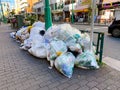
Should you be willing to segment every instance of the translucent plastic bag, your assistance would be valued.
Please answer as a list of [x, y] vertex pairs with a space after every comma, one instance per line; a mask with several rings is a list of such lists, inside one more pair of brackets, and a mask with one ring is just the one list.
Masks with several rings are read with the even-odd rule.
[[27, 51], [34, 56], [35, 56], [39, 58], [46, 58], [47, 56], [47, 51], [45, 47], [45, 44], [43, 43], [38, 43], [40, 44], [37, 46], [38, 45], [34, 46]]
[[90, 36], [86, 33], [82, 34], [81, 33], [81, 37], [76, 41], [82, 46], [83, 50], [84, 51], [91, 49], [90, 48]]
[[39, 21], [37, 22], [36, 22], [31, 26], [36, 27], [40, 27], [45, 29], [45, 23]]
[[66, 76], [66, 77], [71, 78], [73, 73], [74, 64], [75, 58], [74, 56], [71, 52], [67, 52], [63, 54], [58, 57], [57, 58], [55, 61], [55, 66], [57, 69], [59, 71]]
[[76, 43], [76, 39], [66, 31], [62, 30], [61, 31], [60, 33], [57, 37], [57, 38], [64, 41], [68, 47], [75, 44]]
[[57, 36], [59, 35], [59, 30], [58, 30], [56, 25], [51, 26], [46, 32], [45, 35], [45, 40], [49, 43]]
[[24, 37], [26, 30], [27, 32], [27, 27], [21, 27], [23, 28], [19, 28], [21, 29], [17, 31], [16, 34], [16, 39], [23, 41], [22, 38]]
[[84, 68], [91, 69], [91, 68], [94, 69], [98, 69], [99, 67], [96, 60], [94, 53], [88, 50], [82, 53], [83, 54], [78, 55], [75, 61], [75, 66]]
[[17, 32], [11, 32], [10, 35], [11, 38], [15, 39], [16, 33]]
[[44, 38], [45, 30], [43, 28], [37, 27], [33, 27], [30, 33], [30, 35], [28, 39], [24, 40], [23, 47], [21, 49], [27, 50], [27, 49], [32, 47], [33, 45], [33, 47], [38, 44], [39, 46], [39, 43], [44, 43], [45, 42]]
[[68, 48], [72, 51], [73, 51], [77, 52], [82, 53], [82, 48], [80, 44], [76, 43]]
[[45, 39], [50, 42], [53, 38], [58, 38], [56, 39], [63, 40], [66, 44], [67, 46], [74, 45], [72, 44], [76, 43], [76, 38], [73, 36], [77, 35], [81, 36], [81, 32], [77, 29], [70, 26], [70, 24], [62, 24], [55, 26], [55, 25], [49, 28], [46, 33], [45, 35]]
[[73, 27], [69, 24], [61, 24], [57, 26], [59, 30], [61, 30], [65, 31], [69, 33], [69, 35], [74, 36], [76, 34], [80, 35], [81, 37], [81, 32], [77, 29]]
[[48, 53], [47, 57], [48, 61], [51, 60], [55, 60], [56, 58], [57, 57], [66, 52], [67, 52], [67, 46], [66, 45], [63, 41], [55, 39], [54, 40], [50, 42], [50, 48], [48, 49]]

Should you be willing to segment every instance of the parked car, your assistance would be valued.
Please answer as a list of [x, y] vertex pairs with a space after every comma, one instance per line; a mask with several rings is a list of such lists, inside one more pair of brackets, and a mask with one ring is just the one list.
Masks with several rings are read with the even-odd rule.
[[113, 37], [120, 37], [120, 20], [115, 20], [117, 19], [113, 20], [113, 22], [111, 22], [111, 23], [108, 27], [108, 33], [112, 34]]

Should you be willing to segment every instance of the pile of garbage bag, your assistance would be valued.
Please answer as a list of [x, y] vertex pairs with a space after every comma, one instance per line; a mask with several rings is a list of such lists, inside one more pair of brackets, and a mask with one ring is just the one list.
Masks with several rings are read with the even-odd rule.
[[55, 25], [51, 26], [46, 32], [45, 27], [45, 23], [41, 22], [35, 22], [32, 26], [24, 27], [23, 27], [19, 30], [16, 32], [14, 32], [10, 33], [10, 36], [15, 39], [22, 43], [21, 44], [20, 49], [27, 50], [30, 54], [39, 58], [47, 58], [47, 59], [50, 63], [50, 67], [48, 68], [52, 69], [54, 65], [57, 70], [67, 77], [70, 78], [72, 77], [74, 67], [76, 67], [88, 69], [98, 69], [99, 67], [97, 63], [95, 54], [94, 50], [90, 50], [90, 36], [86, 33], [81, 33], [78, 29], [74, 28], [69, 24], [65, 24]]

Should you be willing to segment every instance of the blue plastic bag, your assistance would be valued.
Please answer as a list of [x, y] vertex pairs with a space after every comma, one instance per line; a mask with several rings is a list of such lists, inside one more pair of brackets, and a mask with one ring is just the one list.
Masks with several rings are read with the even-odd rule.
[[58, 70], [59, 71], [67, 77], [70, 78], [72, 77], [74, 65], [75, 57], [71, 52], [67, 52], [63, 54], [58, 57], [55, 61], [55, 66]]

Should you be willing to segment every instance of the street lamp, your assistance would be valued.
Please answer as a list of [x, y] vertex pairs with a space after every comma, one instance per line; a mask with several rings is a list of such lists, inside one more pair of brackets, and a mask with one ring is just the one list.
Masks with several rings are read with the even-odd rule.
[[72, 18], [71, 22], [74, 23], [74, 17], [73, 6], [73, 0], [72, 1], [72, 16], [71, 20]]
[[46, 31], [51, 25], [52, 27], [52, 22], [51, 11], [49, 3], [49, 0], [45, 0], [45, 27]]

